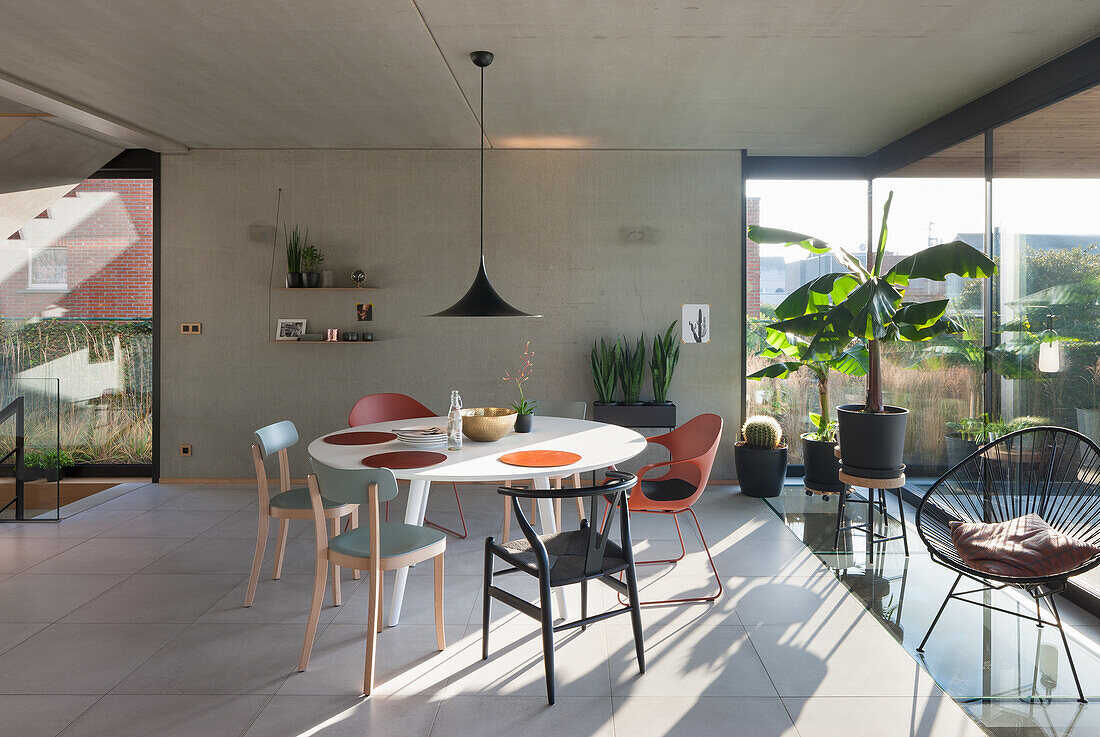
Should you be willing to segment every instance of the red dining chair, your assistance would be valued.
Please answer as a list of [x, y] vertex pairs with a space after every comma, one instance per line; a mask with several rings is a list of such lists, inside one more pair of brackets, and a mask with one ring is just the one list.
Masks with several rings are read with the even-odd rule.
[[[706, 488], [720, 440], [723, 426], [722, 417], [708, 413], [697, 416], [669, 433], [647, 439], [649, 443], [660, 445], [667, 449], [671, 456], [670, 460], [646, 465], [637, 472], [639, 483], [635, 493], [630, 495], [628, 505], [631, 512], [672, 515], [681, 545], [681, 555], [673, 559], [635, 561], [637, 565], [652, 564], [674, 564], [683, 559], [686, 551], [677, 516], [687, 511], [693, 519], [718, 584], [718, 590], [714, 595], [640, 602], [644, 605], [715, 601], [723, 594], [722, 583], [700, 525], [692, 506]], [[663, 475], [651, 478], [645, 478], [650, 472], [662, 468], [668, 469]]]
[[[355, 403], [349, 414], [348, 421], [349, 426], [353, 427], [381, 422], [390, 422], [402, 420], [436, 417], [435, 413], [410, 396], [398, 393], [379, 393], [364, 396]], [[456, 483], [452, 483], [462, 526], [462, 534], [425, 518], [423, 523], [464, 540], [468, 534]], [[388, 518], [388, 501], [387, 503], [387, 520]]]

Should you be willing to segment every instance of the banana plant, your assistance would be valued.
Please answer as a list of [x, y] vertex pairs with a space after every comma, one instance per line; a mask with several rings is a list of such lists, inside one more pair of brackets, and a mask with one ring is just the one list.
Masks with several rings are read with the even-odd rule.
[[867, 390], [864, 412], [883, 413], [880, 344], [901, 341], [925, 341], [942, 334], [962, 332], [962, 327], [946, 314], [949, 299], [910, 303], [904, 300], [906, 287], [913, 278], [945, 281], [951, 273], [964, 278], [985, 278], [994, 275], [996, 267], [992, 260], [965, 242], [957, 241], [931, 246], [904, 258], [888, 270], [883, 267], [887, 238], [887, 223], [893, 196], [892, 191], [885, 203], [877, 242], [868, 244], [866, 266], [845, 249], [805, 234], [758, 226], [749, 226], [748, 237], [758, 243], [797, 246], [816, 254], [832, 253], [848, 271], [818, 277], [793, 292], [776, 309], [777, 322], [769, 326], [779, 332], [792, 334], [808, 339], [807, 352], [816, 360], [830, 360], [842, 355], [854, 342], [867, 348]]
[[785, 378], [803, 368], [812, 374], [818, 390], [819, 412], [809, 414], [810, 423], [814, 429], [810, 439], [821, 441], [831, 441], [836, 439], [836, 424], [831, 418], [828, 381], [830, 370], [848, 375], [860, 377], [867, 374], [868, 354], [866, 347], [858, 344], [851, 346], [837, 356], [823, 360], [818, 360], [810, 350], [810, 340], [791, 333], [784, 333], [769, 327], [766, 333], [766, 346], [757, 356], [776, 360], [775, 362], [747, 376], [748, 379]]
[[622, 389], [625, 404], [638, 404], [645, 375], [645, 364], [646, 354], [643, 335], [639, 337], [636, 346], [632, 351], [626, 342], [624, 337], [619, 355], [619, 378]]
[[650, 365], [655, 402], [661, 404], [666, 402], [673, 373], [678, 362], [680, 347], [678, 339], [673, 334], [679, 321], [673, 321], [662, 337], [660, 334], [654, 335], [652, 354]]

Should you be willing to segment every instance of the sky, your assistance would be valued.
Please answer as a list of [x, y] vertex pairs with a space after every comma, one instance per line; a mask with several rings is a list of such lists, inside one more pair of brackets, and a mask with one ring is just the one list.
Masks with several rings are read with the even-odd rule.
[[[884, 178], [875, 180], [875, 234], [877, 238], [882, 206], [889, 191], [894, 191], [888, 230], [888, 250], [910, 254], [928, 244], [929, 232], [938, 241], [949, 241], [958, 233], [981, 233], [984, 229], [984, 179], [950, 179]], [[797, 231], [855, 250], [866, 246], [866, 185], [865, 181], [750, 180], [745, 188], [748, 197], [761, 197], [760, 224]], [[994, 222], [1004, 232], [1100, 235], [1100, 179], [995, 179], [994, 184]], [[762, 255], [783, 255], [788, 262], [809, 255], [799, 248], [762, 247]]]

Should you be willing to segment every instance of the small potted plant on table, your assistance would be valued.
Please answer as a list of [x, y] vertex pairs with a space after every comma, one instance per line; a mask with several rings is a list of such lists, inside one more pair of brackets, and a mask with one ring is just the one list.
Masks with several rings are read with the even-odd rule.
[[309, 288], [316, 288], [320, 286], [321, 278], [320, 267], [324, 260], [323, 254], [314, 245], [307, 245], [302, 253], [301, 263], [303, 286]]
[[288, 231], [284, 222], [284, 239], [286, 251], [287, 264], [286, 287], [291, 288], [301, 288], [304, 284], [302, 269], [304, 252], [307, 246], [308, 228], [304, 235], [297, 224], [292, 231]]
[[530, 349], [529, 340], [525, 347], [522, 366], [514, 376], [510, 371], [501, 379], [506, 382], [515, 381], [520, 395], [520, 399], [509, 404], [516, 411], [517, 416], [514, 428], [517, 433], [531, 433], [533, 421], [533, 413], [538, 407], [538, 402], [533, 400], [527, 400], [524, 395], [523, 386], [533, 372], [533, 353]]
[[735, 444], [734, 454], [737, 479], [743, 494], [758, 498], [769, 498], [778, 496], [782, 490], [787, 468], [787, 445], [783, 441], [782, 430], [778, 422], [772, 417], [760, 415], [750, 417], [741, 428], [742, 440]]
[[63, 469], [77, 465], [70, 451], [64, 450], [55, 450], [45, 451], [29, 450], [24, 455], [24, 465], [26, 469], [25, 481], [32, 481], [40, 479], [50, 482], [58, 482], [63, 476]]

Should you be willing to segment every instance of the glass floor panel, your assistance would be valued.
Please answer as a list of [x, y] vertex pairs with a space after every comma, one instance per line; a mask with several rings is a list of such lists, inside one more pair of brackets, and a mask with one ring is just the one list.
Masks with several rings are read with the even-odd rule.
[[[1026, 620], [957, 601], [950, 602], [922, 654], [915, 651], [957, 574], [931, 560], [914, 527], [915, 509], [907, 504], [904, 509], [910, 554], [907, 558], [901, 540], [877, 544], [869, 551], [863, 530], [847, 531], [836, 537], [839, 496], [807, 495], [804, 487], [791, 485], [777, 498], [763, 500], [863, 604], [948, 695], [961, 705], [990, 734], [1001, 736], [1100, 735], [1100, 623], [1067, 625], [1066, 631], [1088, 705], [1077, 704], [1077, 692], [1057, 628], [1039, 627]], [[1034, 616], [1035, 602], [1022, 592], [1004, 590], [975, 595], [976, 600]], [[887, 536], [901, 535], [896, 492], [886, 491], [888, 518], [876, 513], [876, 531]], [[863, 523], [867, 516], [866, 490], [856, 489], [845, 506], [844, 526]], [[1074, 607], [1066, 601], [1057, 602], [1064, 617]], [[963, 579], [960, 591], [981, 588]], [[1052, 618], [1044, 604], [1044, 617]]]

